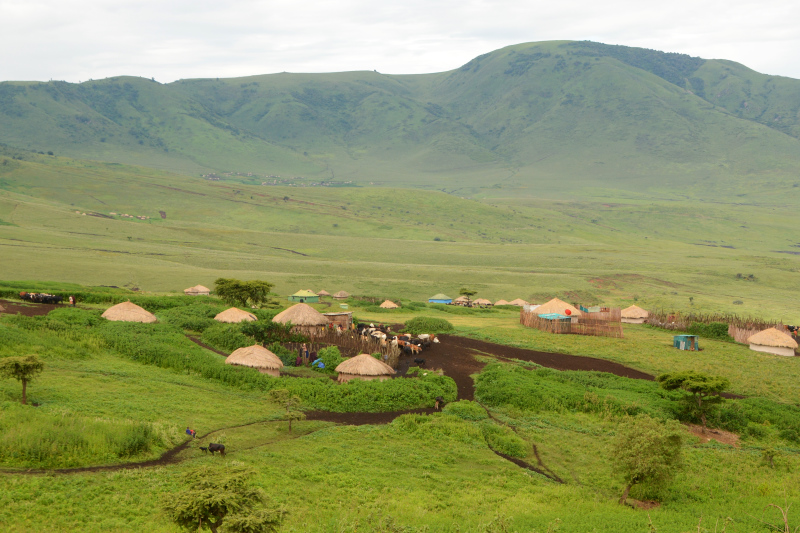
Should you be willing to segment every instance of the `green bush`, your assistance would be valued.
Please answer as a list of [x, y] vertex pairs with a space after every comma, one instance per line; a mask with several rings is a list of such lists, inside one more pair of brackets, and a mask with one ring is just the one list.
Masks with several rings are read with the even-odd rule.
[[734, 340], [728, 335], [728, 326], [726, 323], [718, 322], [703, 323], [697, 322], [693, 322], [686, 331], [690, 334], [700, 336], [704, 338], [730, 341]]
[[428, 306], [428, 304], [424, 302], [410, 302], [404, 306], [408, 309], [415, 310], [424, 308]]
[[186, 330], [201, 332], [212, 326], [219, 324], [213, 319], [217, 314], [223, 310], [222, 307], [208, 304], [199, 304], [195, 305], [176, 307], [158, 312], [158, 319], [166, 323], [172, 324]]
[[285, 366], [295, 366], [296, 359], [298, 354], [294, 351], [288, 349], [279, 343], [276, 342], [269, 345], [267, 348], [277, 356], [279, 357]]
[[216, 323], [204, 330], [201, 338], [202, 342], [218, 350], [225, 351], [229, 353], [239, 348], [253, 345], [255, 342], [253, 338], [247, 336], [242, 333], [240, 324], [234, 324]]
[[448, 414], [421, 415], [417, 414], [407, 414], [396, 418], [391, 425], [394, 430], [406, 434], [413, 435], [423, 441], [435, 440], [439, 441], [444, 439], [472, 445], [476, 447], [485, 447], [485, 441], [482, 430], [475, 425], [458, 417]]
[[520, 437], [511, 429], [505, 426], [501, 426], [490, 421], [485, 421], [481, 423], [482, 432], [487, 443], [493, 450], [512, 457], [523, 458], [527, 456], [530, 450], [530, 445]]
[[405, 325], [404, 332], [416, 335], [423, 334], [433, 334], [449, 332], [455, 330], [452, 324], [446, 320], [437, 318], [427, 317], [416, 317], [406, 322]]
[[465, 420], [475, 421], [487, 419], [489, 416], [485, 409], [475, 402], [467, 400], [460, 400], [460, 401], [448, 404], [444, 407], [443, 412], [457, 416]]
[[335, 368], [345, 360], [336, 346], [331, 346], [319, 350], [317, 356], [324, 364], [324, 368], [320, 368], [316, 365], [312, 368], [316, 371], [328, 374], [335, 374]]

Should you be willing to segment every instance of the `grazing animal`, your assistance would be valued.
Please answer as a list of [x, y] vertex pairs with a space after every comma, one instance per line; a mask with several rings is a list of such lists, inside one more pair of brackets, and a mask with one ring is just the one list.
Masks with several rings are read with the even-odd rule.
[[426, 361], [426, 360], [421, 358], [417, 358], [413, 361], [419, 366], [424, 366]]
[[212, 454], [215, 452], [220, 452], [220, 455], [223, 456], [225, 455], [225, 446], [222, 444], [214, 443], [210, 443], [208, 447], [208, 452], [209, 450]]
[[209, 452], [208, 451], [208, 447], [199, 447], [199, 449], [205, 453]]

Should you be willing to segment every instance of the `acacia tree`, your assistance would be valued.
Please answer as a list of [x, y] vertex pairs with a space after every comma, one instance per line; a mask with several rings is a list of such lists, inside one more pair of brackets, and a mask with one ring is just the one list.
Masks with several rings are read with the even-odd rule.
[[284, 515], [283, 510], [267, 507], [266, 498], [262, 490], [247, 483], [253, 474], [252, 469], [236, 468], [227, 471], [213, 470], [205, 467], [186, 473], [185, 477], [188, 487], [180, 492], [167, 494], [163, 502], [163, 508], [173, 521], [189, 532], [207, 528], [216, 533], [224, 523], [226, 531], [242, 533], [268, 533], [276, 531]]
[[14, 378], [22, 383], [22, 404], [27, 405], [26, 389], [28, 382], [33, 380], [39, 374], [44, 370], [44, 363], [35, 355], [28, 355], [23, 357], [9, 357], [0, 359], [0, 376], [7, 378]]
[[688, 414], [700, 418], [705, 433], [707, 427], [707, 416], [724, 400], [719, 394], [731, 386], [729, 380], [719, 376], [711, 376], [693, 371], [683, 371], [660, 375], [657, 379], [663, 389], [668, 390], [682, 389], [688, 393], [683, 399], [686, 405]]
[[478, 293], [477, 292], [477, 291], [464, 287], [463, 287], [459, 290], [459, 294], [462, 296], [466, 296], [467, 297], [468, 305], [469, 305], [471, 301], [471, 297]]
[[680, 426], [674, 420], [663, 423], [644, 414], [640, 414], [623, 422], [618, 429], [613, 454], [616, 469], [623, 477], [625, 485], [619, 504], [624, 504], [632, 487], [637, 484], [648, 483], [665, 483], [671, 479], [680, 462], [682, 437]]
[[302, 401], [300, 397], [296, 395], [292, 395], [288, 389], [274, 389], [270, 391], [270, 398], [271, 400], [284, 406], [286, 410], [283, 419], [289, 421], [289, 434], [292, 430], [292, 420], [302, 420], [306, 418], [305, 414], [301, 411], [298, 408]]
[[215, 282], [215, 292], [220, 298], [230, 305], [243, 307], [250, 305], [258, 306], [269, 301], [269, 294], [274, 285], [270, 283], [258, 280], [244, 281], [234, 279], [222, 278], [218, 278]]

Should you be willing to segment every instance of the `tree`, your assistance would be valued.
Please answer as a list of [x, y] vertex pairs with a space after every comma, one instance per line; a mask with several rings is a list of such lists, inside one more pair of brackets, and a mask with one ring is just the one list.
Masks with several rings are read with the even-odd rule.
[[470, 306], [471, 298], [473, 296], [478, 292], [465, 287], [462, 287], [459, 291], [460, 296], [465, 296], [467, 299], [467, 305]]
[[27, 405], [26, 389], [28, 382], [33, 380], [39, 374], [44, 370], [44, 363], [35, 355], [28, 355], [23, 357], [7, 357], [0, 360], [0, 376], [7, 378], [14, 378], [22, 383], [22, 404]]
[[665, 483], [671, 479], [680, 462], [682, 437], [680, 425], [673, 421], [663, 423], [644, 414], [640, 414], [634, 418], [627, 418], [618, 429], [613, 454], [616, 469], [624, 478], [625, 487], [619, 503], [624, 504], [632, 487], [637, 484], [648, 483], [656, 484]]
[[259, 305], [265, 303], [269, 300], [269, 292], [273, 288], [273, 284], [261, 280], [244, 281], [233, 279], [220, 278], [215, 281], [215, 291], [218, 296], [230, 305], [235, 306]]
[[663, 389], [668, 390], [681, 389], [689, 393], [683, 397], [687, 408], [687, 413], [694, 417], [700, 417], [704, 433], [707, 428], [707, 417], [717, 405], [725, 401], [719, 394], [731, 386], [729, 380], [719, 376], [711, 376], [693, 371], [683, 371], [660, 375], [657, 379]]
[[292, 331], [293, 327], [290, 323], [284, 324], [268, 321], [255, 321], [242, 324], [241, 329], [243, 334], [254, 338], [254, 340], [264, 346], [275, 343], [299, 343], [308, 342], [308, 337], [300, 333]]
[[283, 510], [269, 508], [263, 491], [247, 484], [253, 473], [250, 469], [236, 468], [227, 471], [213, 470], [205, 467], [186, 473], [185, 478], [189, 487], [177, 493], [168, 494], [164, 499], [163, 507], [172, 520], [184, 529], [191, 531], [205, 528], [217, 533], [224, 521], [226, 531], [242, 533], [266, 533], [276, 531], [284, 515]]
[[292, 395], [288, 389], [274, 389], [270, 391], [270, 398], [271, 400], [284, 406], [286, 410], [283, 419], [289, 421], [289, 434], [292, 430], [292, 420], [302, 420], [306, 418], [305, 414], [297, 408], [302, 402], [300, 397], [296, 395]]

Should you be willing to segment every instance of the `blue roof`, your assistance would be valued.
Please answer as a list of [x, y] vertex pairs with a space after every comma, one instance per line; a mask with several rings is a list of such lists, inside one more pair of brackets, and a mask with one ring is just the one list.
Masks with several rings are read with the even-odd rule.
[[569, 319], [570, 317], [566, 315], [564, 315], [557, 313], [549, 313], [545, 314], [538, 314], [539, 318], [543, 318], [548, 320]]

